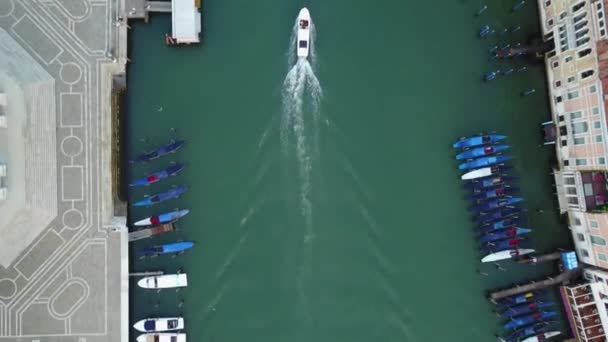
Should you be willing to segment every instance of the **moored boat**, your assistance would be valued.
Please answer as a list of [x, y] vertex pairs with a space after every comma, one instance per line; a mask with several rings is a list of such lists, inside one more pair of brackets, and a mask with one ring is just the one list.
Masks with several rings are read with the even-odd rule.
[[187, 274], [183, 273], [175, 274], [153, 276], [147, 277], [140, 279], [137, 283], [139, 287], [147, 289], [163, 289], [185, 287], [188, 285]]
[[180, 317], [169, 317], [167, 318], [153, 318], [143, 319], [135, 323], [133, 326], [136, 330], [143, 332], [160, 332], [176, 330], [180, 330], [184, 329], [184, 319]]
[[552, 311], [547, 311], [545, 312], [540, 312], [520, 317], [512, 319], [510, 322], [507, 323], [502, 327], [506, 330], [511, 330], [542, 320], [554, 317], [558, 314]]
[[297, 45], [296, 48], [297, 56], [300, 57], [307, 58], [309, 54], [310, 44], [310, 37], [311, 23], [310, 14], [307, 8], [302, 8], [298, 15]]
[[512, 307], [510, 307], [500, 314], [502, 317], [509, 318], [517, 316], [526, 314], [531, 312], [540, 310], [541, 309], [548, 308], [555, 305], [555, 303], [550, 301], [545, 302], [543, 301], [535, 301], [523, 304]]
[[559, 331], [549, 331], [551, 332], [547, 332], [541, 333], [537, 335], [528, 337], [520, 341], [523, 342], [537, 342], [544, 341], [553, 337], [555, 337], [561, 334], [561, 332]]
[[481, 262], [485, 263], [490, 262], [494, 262], [508, 259], [522, 255], [529, 254], [536, 251], [533, 249], [524, 249], [514, 248], [516, 249], [511, 249], [494, 252], [487, 255], [482, 258]]
[[136, 340], [138, 342], [186, 342], [186, 333], [155, 333], [153, 334], [143, 334], [138, 336]]
[[170, 143], [163, 145], [156, 149], [152, 151], [143, 153], [130, 162], [132, 163], [145, 162], [154, 160], [169, 154], [174, 153], [184, 145], [185, 141], [183, 140], [172, 140]]
[[512, 168], [512, 166], [508, 165], [496, 165], [492, 166], [486, 167], [474, 170], [467, 172], [461, 176], [461, 180], [469, 180], [487, 177], [494, 175], [499, 175]]
[[515, 331], [508, 336], [504, 338], [497, 338], [502, 342], [520, 342], [525, 339], [531, 337], [536, 336], [542, 333], [551, 331], [549, 326], [558, 322], [552, 321], [541, 321], [521, 328]]
[[475, 205], [469, 209], [472, 211], [485, 211], [492, 210], [515, 204], [523, 201], [523, 198], [515, 197], [509, 198], [501, 198], [495, 199]]
[[479, 238], [479, 243], [488, 243], [500, 240], [511, 238], [516, 236], [520, 236], [531, 232], [531, 229], [521, 228], [508, 228], [506, 229], [486, 234]]
[[484, 191], [484, 189], [493, 187], [501, 185], [505, 185], [506, 182], [513, 180], [513, 177], [505, 176], [497, 176], [495, 177], [491, 177], [479, 179], [476, 179], [465, 185], [473, 187], [474, 191]]
[[498, 304], [504, 306], [511, 306], [531, 302], [536, 300], [547, 292], [544, 290], [538, 290], [536, 291], [530, 291], [523, 293], [507, 297], [502, 299], [498, 301]]
[[152, 173], [146, 176], [135, 181], [129, 185], [131, 187], [146, 186], [157, 182], [163, 179], [173, 176], [177, 175], [185, 167], [185, 163], [176, 163], [171, 165], [166, 168]]
[[483, 200], [496, 198], [501, 197], [512, 194], [519, 191], [519, 189], [515, 187], [509, 187], [501, 186], [496, 188], [490, 189], [486, 191], [482, 191], [474, 194], [470, 196], [470, 199], [477, 200]]
[[453, 144], [453, 148], [466, 148], [478, 146], [488, 144], [494, 143], [507, 138], [507, 136], [501, 135], [481, 135], [467, 138], [463, 138]]
[[484, 234], [487, 233], [498, 230], [509, 228], [521, 223], [521, 220], [518, 218], [504, 218], [497, 221], [488, 223], [480, 224], [477, 228], [479, 232]]
[[165, 192], [152, 195], [145, 198], [144, 199], [134, 203], [133, 206], [147, 206], [163, 202], [164, 201], [172, 199], [177, 198], [187, 191], [189, 189], [185, 186], [181, 186], [179, 187], [173, 188]]
[[474, 218], [477, 223], [482, 225], [489, 224], [493, 223], [500, 220], [511, 218], [517, 218], [521, 216], [526, 210], [522, 208], [512, 208], [506, 207], [501, 209], [494, 211], [486, 213], [481, 213]]
[[181, 218], [189, 213], [189, 209], [181, 209], [183, 210], [178, 210], [170, 212], [159, 214], [161, 215], [152, 216], [138, 221], [133, 224], [135, 226], [148, 226], [155, 225], [172, 222], [177, 220]]
[[457, 167], [461, 170], [465, 170], [485, 167], [488, 166], [505, 162], [513, 158], [510, 156], [492, 156], [488, 157], [482, 157], [468, 162], [462, 163]]
[[182, 241], [184, 242], [169, 243], [151, 247], [147, 247], [137, 250], [137, 256], [148, 256], [166, 254], [174, 254], [181, 253], [193, 247], [195, 242], [189, 241]]
[[508, 239], [487, 243], [480, 248], [482, 251], [491, 252], [496, 252], [518, 248], [520, 242], [524, 238], [518, 238], [514, 237]]
[[474, 158], [491, 155], [508, 149], [511, 147], [508, 145], [490, 145], [488, 146], [479, 147], [459, 153], [456, 157], [457, 160], [464, 160]]

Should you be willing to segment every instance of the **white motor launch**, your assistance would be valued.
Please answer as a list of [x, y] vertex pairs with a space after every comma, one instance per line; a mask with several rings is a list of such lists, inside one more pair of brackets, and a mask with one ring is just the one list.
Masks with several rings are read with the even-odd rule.
[[302, 8], [299, 13], [298, 18], [297, 45], [296, 47], [297, 51], [297, 56], [306, 58], [309, 56], [310, 44], [310, 37], [311, 25], [310, 14], [307, 8]]

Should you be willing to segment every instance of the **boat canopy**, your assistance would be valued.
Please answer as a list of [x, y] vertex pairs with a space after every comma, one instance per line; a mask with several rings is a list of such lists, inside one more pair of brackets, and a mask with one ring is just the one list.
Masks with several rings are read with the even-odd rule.
[[156, 321], [154, 320], [148, 320], [144, 322], [144, 329], [147, 331], [155, 331], [156, 329]]

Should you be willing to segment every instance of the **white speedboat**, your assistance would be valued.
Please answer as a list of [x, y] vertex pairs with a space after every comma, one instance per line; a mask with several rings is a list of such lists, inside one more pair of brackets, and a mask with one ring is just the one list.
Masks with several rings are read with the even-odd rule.
[[149, 289], [162, 289], [173, 288], [186, 287], [188, 283], [186, 274], [168, 274], [170, 275], [165, 275], [146, 277], [139, 280], [137, 284], [142, 288]]
[[159, 333], [157, 334], [143, 334], [138, 336], [136, 340], [138, 342], [186, 342], [186, 333]]
[[548, 332], [542, 333], [539, 335], [533, 336], [522, 340], [522, 342], [535, 342], [544, 341], [553, 337], [557, 336], [561, 334], [561, 332], [557, 331], [551, 331], [553, 332]]
[[135, 323], [133, 326], [136, 330], [143, 332], [160, 332], [176, 330], [180, 330], [184, 329], [184, 319], [180, 317], [171, 317], [169, 318], [155, 318], [143, 319]]
[[310, 36], [310, 31], [311, 25], [310, 16], [309, 12], [307, 8], [302, 8], [299, 13], [298, 16], [297, 44], [297, 56], [307, 58], [309, 54]]
[[490, 254], [487, 255], [481, 259], [481, 263], [493, 262], [512, 258], [518, 256], [529, 254], [536, 251], [533, 249], [508, 249], [510, 250], [505, 250]]

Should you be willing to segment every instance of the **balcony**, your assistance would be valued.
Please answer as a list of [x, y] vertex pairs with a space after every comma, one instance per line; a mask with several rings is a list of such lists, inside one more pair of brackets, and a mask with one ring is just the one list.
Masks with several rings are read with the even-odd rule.
[[606, 173], [597, 171], [592, 171], [590, 172], [581, 172], [581, 178], [586, 208], [590, 212], [608, 212], [608, 183]]

